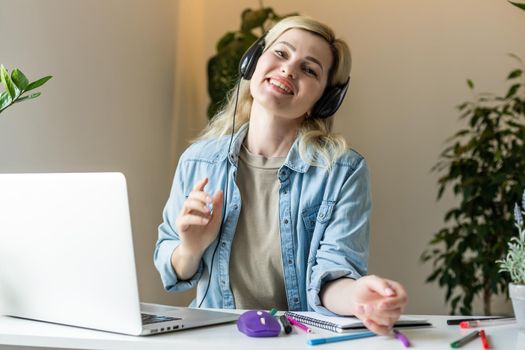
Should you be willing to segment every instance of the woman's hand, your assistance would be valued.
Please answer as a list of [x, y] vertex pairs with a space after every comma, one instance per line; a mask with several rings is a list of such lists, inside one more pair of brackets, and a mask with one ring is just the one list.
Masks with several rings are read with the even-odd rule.
[[[197, 271], [201, 257], [205, 250], [213, 241], [216, 237], [219, 231], [222, 219], [223, 201], [223, 191], [217, 191], [213, 197], [204, 191], [204, 188], [208, 182], [208, 178], [204, 178], [196, 184], [184, 203], [175, 223], [177, 232], [181, 238], [181, 243], [175, 250], [172, 256], [172, 264], [179, 278], [183, 280], [191, 278]], [[209, 203], [213, 205], [213, 212], [208, 208]]]
[[405, 290], [402, 285], [397, 282], [369, 274], [356, 280], [346, 278], [342, 278], [331, 282], [326, 285], [321, 294], [321, 298], [324, 306], [328, 309], [338, 314], [345, 315], [353, 315], [359, 318], [368, 329], [378, 334], [386, 334], [390, 332], [394, 324], [399, 318], [403, 311], [407, 303], [407, 295]]
[[407, 303], [407, 295], [405, 290], [402, 285], [397, 282], [376, 276], [371, 275], [360, 278], [353, 283], [352, 294], [353, 314], [357, 317], [362, 320], [365, 326], [372, 331], [378, 334], [386, 334], [390, 332], [394, 324], [400, 317]]
[[[177, 231], [181, 238], [182, 243], [189, 252], [202, 254], [206, 248], [210, 245], [217, 235], [220, 227], [222, 218], [223, 196], [222, 191], [218, 191], [212, 198], [208, 193], [204, 192], [204, 188], [208, 182], [208, 178], [204, 178], [195, 185], [192, 191], [184, 202], [180, 213], [176, 220], [176, 225]], [[213, 213], [210, 211], [209, 204], [213, 204]]]

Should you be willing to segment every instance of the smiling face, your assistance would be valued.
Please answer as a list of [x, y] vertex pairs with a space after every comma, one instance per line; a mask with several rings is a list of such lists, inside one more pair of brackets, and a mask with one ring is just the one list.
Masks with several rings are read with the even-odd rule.
[[289, 119], [304, 118], [324, 92], [333, 59], [329, 43], [322, 37], [306, 30], [294, 28], [286, 31], [263, 53], [259, 59], [254, 73], [250, 82], [250, 91], [254, 101], [266, 110], [276, 116]]

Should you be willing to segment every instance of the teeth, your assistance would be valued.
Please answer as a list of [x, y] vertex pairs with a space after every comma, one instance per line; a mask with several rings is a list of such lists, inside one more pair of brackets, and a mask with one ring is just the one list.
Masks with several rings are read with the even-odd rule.
[[288, 93], [291, 93], [291, 91], [288, 87], [281, 83], [275, 80], [271, 79], [270, 80], [270, 84], [274, 85], [274, 86], [278, 87]]

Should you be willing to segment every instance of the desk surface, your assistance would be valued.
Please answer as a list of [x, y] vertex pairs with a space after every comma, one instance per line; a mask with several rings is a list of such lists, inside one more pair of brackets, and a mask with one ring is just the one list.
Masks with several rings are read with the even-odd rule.
[[[239, 332], [234, 323], [220, 325], [165, 334], [143, 337], [135, 337], [39, 322], [0, 316], [0, 344], [7, 345], [49, 347], [54, 348], [89, 349], [145, 349], [149, 350], [162, 349], [270, 349], [274, 350], [309, 349], [327, 350], [332, 349], [348, 349], [350, 343], [360, 349], [364, 344], [367, 350], [405, 349], [399, 341], [389, 336], [381, 336], [364, 339], [314, 346], [307, 345], [307, 339], [312, 338], [338, 335], [331, 332], [314, 328], [314, 334], [307, 334], [295, 328], [292, 334], [271, 338], [250, 338]], [[462, 330], [457, 326], [447, 326], [446, 321], [450, 316], [426, 316], [416, 315], [427, 319], [433, 324], [432, 328], [403, 330], [412, 343], [412, 348], [427, 349], [450, 349], [450, 344], [470, 331]], [[485, 327], [492, 349], [517, 350], [525, 350], [525, 332], [519, 331], [516, 324]], [[481, 341], [477, 339], [462, 347], [461, 350], [482, 349]]]

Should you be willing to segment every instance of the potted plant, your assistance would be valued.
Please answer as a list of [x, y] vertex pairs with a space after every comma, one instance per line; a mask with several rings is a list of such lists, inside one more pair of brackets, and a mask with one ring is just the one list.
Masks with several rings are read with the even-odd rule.
[[500, 270], [498, 271], [508, 273], [512, 282], [509, 285], [509, 295], [512, 300], [513, 309], [520, 328], [525, 329], [525, 234], [523, 218], [525, 203], [525, 190], [522, 197], [522, 209], [516, 202], [514, 209], [514, 215], [515, 225], [518, 229], [519, 235], [511, 237], [508, 243], [508, 251], [505, 258], [495, 261], [499, 264]]
[[47, 76], [30, 83], [26, 76], [18, 69], [14, 69], [10, 76], [7, 69], [2, 65], [0, 65], [0, 79], [5, 90], [0, 95], [0, 113], [1, 113], [14, 104], [27, 100], [33, 99], [40, 96], [41, 92], [36, 92], [26, 95], [25, 94], [45, 84], [48, 80], [52, 78], [51, 76]]

